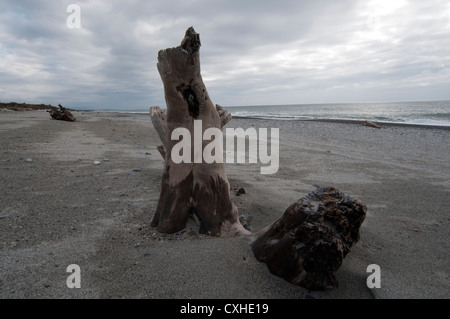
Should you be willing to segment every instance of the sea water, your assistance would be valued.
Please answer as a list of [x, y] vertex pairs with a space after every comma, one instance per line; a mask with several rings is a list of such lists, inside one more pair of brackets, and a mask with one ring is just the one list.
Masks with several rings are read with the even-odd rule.
[[[441, 101], [423, 101], [401, 102], [347, 103], [311, 104], [269, 105], [241, 106], [232, 106], [222, 105], [230, 112], [232, 116], [239, 117], [268, 118], [272, 119], [327, 120], [345, 120], [364, 121], [368, 120], [380, 123], [395, 123], [419, 125], [442, 126], [450, 127], [450, 100], [445, 100]], [[97, 110], [98, 111], [131, 113], [148, 115], [148, 109], [133, 109], [121, 108], [123, 109]]]
[[283, 119], [317, 119], [346, 120], [364, 121], [366, 120], [384, 123], [396, 123], [439, 126], [450, 126], [450, 101], [416, 101], [412, 102], [395, 102], [373, 103], [348, 103], [326, 104], [308, 104], [286, 105], [243, 106], [234, 106], [226, 107], [232, 116], [264, 118]]

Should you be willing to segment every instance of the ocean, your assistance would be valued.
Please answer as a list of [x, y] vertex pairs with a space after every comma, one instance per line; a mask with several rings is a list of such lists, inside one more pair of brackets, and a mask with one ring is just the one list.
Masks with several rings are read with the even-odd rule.
[[450, 126], [450, 101], [416, 101], [412, 102], [395, 102], [373, 103], [349, 103], [327, 104], [309, 104], [287, 105], [242, 106], [226, 107], [233, 116], [242, 117], [266, 118], [279, 119], [305, 119], [346, 120], [363, 121], [367, 120], [382, 123], [396, 123], [418, 125], [445, 126]]
[[[235, 117], [245, 117], [275, 119], [296, 120], [336, 120], [371, 121], [381, 123], [395, 123], [417, 125], [444, 126], [450, 127], [450, 101], [429, 101], [395, 102], [359, 103], [312, 104], [280, 105], [233, 106], [222, 105]], [[97, 110], [100, 111], [106, 111], [130, 113], [139, 113], [148, 114], [148, 109], [142, 110], [134, 110], [126, 109], [116, 110]]]

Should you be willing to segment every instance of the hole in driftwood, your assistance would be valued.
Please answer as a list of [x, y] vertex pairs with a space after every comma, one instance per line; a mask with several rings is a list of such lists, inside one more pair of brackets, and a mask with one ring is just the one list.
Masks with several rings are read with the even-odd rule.
[[197, 118], [199, 114], [199, 102], [194, 91], [190, 88], [186, 88], [188, 89], [183, 90], [183, 96], [188, 105], [188, 109], [189, 113], [193, 118]]

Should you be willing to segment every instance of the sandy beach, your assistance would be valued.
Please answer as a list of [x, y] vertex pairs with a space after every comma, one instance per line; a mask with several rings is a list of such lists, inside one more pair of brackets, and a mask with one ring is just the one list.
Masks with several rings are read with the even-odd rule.
[[[254, 236], [234, 238], [213, 238], [198, 234], [195, 223], [191, 221], [184, 231], [173, 235], [160, 234], [150, 226], [157, 202], [164, 162], [155, 148], [160, 142], [148, 115], [87, 112], [74, 112], [77, 122], [54, 121], [43, 111], [15, 112], [2, 111], [0, 115], [0, 298], [275, 298], [279, 299], [334, 298], [449, 298], [450, 276], [450, 217], [448, 203], [450, 199], [450, 129], [383, 124], [380, 130], [353, 123], [307, 121], [284, 121], [234, 118], [226, 127], [280, 128], [280, 169], [275, 175], [260, 175], [260, 164], [226, 164], [226, 171], [231, 185], [244, 187], [246, 194], [232, 197], [241, 214], [249, 220], [252, 232], [256, 232], [280, 217], [289, 205], [319, 186], [332, 186], [367, 203], [368, 213], [361, 229], [361, 239], [352, 249], [337, 273], [339, 288], [322, 292], [310, 292], [271, 274], [265, 265], [256, 260], [249, 246]], [[68, 289], [66, 267], [75, 263], [81, 267], [81, 289]], [[381, 268], [381, 288], [368, 289], [366, 267], [375, 263]]]

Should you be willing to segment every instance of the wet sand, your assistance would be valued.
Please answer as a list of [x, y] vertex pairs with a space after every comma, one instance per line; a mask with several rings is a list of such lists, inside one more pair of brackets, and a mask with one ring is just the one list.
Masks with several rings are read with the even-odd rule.
[[[347, 256], [337, 274], [339, 288], [322, 292], [310, 292], [270, 274], [266, 266], [255, 259], [249, 247], [252, 237], [228, 238], [213, 238], [198, 234], [195, 223], [191, 220], [184, 231], [173, 235], [160, 234], [149, 225], [158, 201], [163, 162], [155, 146], [161, 144], [148, 116], [116, 113], [74, 112], [78, 122], [53, 121], [44, 111], [0, 113], [0, 168], [1, 172], [0, 199], [0, 298], [293, 298], [449, 298], [450, 270], [448, 254], [450, 222], [448, 203], [450, 198], [450, 130], [441, 128], [387, 125], [376, 129], [353, 123], [306, 121], [284, 121], [234, 118], [226, 127], [280, 128], [280, 168], [275, 175], [260, 175], [261, 164], [225, 164], [230, 184], [245, 188], [246, 195], [233, 198], [241, 214], [249, 218], [252, 231], [256, 232], [277, 219], [290, 204], [319, 186], [333, 186], [367, 203], [368, 213], [361, 229], [361, 239]], [[81, 289], [68, 289], [66, 266], [77, 263], [81, 269]], [[381, 267], [381, 288], [369, 289], [366, 284], [367, 268], [372, 263]]]

